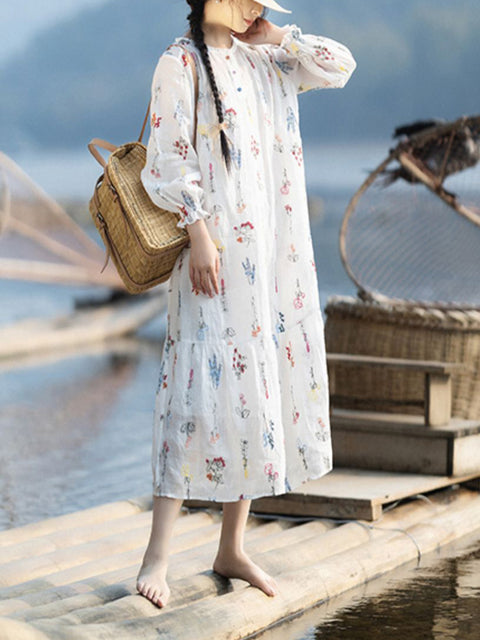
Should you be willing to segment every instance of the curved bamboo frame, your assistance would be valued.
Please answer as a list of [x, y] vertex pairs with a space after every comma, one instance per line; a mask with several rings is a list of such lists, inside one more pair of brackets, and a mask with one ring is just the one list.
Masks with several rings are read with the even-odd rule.
[[[99, 267], [104, 259], [103, 250], [66, 212], [64, 208], [53, 199], [38, 185], [8, 156], [0, 151], [0, 185], [4, 183], [4, 189], [0, 199], [0, 236], [8, 229], [32, 240], [58, 258], [64, 259], [66, 263], [43, 263], [42, 261], [0, 258], [0, 278], [7, 278], [69, 285], [74, 284], [82, 284], [96, 286], [104, 286], [125, 291], [124, 283], [112, 265], [105, 274], [100, 275]], [[12, 198], [8, 180], [5, 176], [6, 169], [31, 191], [45, 206], [54, 212], [72, 235], [79, 243], [79, 249], [73, 248], [42, 233], [30, 224], [12, 217]]]
[[[373, 170], [350, 200], [343, 218], [339, 236], [339, 247], [342, 263], [348, 275], [358, 288], [358, 294], [360, 298], [369, 301], [383, 300], [410, 307], [417, 307], [447, 309], [459, 309], [463, 310], [478, 309], [480, 305], [474, 305], [451, 303], [429, 302], [390, 297], [376, 292], [367, 290], [356, 277], [349, 264], [346, 252], [346, 234], [348, 225], [361, 197], [391, 162], [398, 161], [415, 179], [423, 184], [457, 213], [480, 228], [480, 215], [470, 210], [444, 189], [443, 184], [448, 158], [452, 145], [455, 133], [469, 121], [478, 121], [477, 125], [480, 129], [480, 115], [468, 117], [464, 116], [453, 122], [431, 128], [411, 136], [408, 141], [401, 141], [395, 148], [391, 149], [387, 158]], [[450, 136], [439, 180], [412, 155], [412, 150], [433, 138], [446, 136]]]
[[0, 211], [0, 237], [6, 229], [10, 219], [11, 195], [9, 187], [7, 181], [5, 177], [5, 172], [2, 166], [0, 164], [0, 189], [3, 183], [4, 190], [1, 192]]

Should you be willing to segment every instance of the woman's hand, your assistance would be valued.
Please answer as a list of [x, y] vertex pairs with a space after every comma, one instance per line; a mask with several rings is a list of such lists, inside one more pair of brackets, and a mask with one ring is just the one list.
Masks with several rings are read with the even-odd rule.
[[189, 273], [192, 284], [195, 291], [200, 290], [206, 295], [213, 297], [215, 291], [218, 295], [219, 291], [217, 277], [219, 270], [220, 262], [217, 248], [211, 237], [203, 220], [199, 220], [194, 223], [186, 226], [188, 232], [190, 236], [191, 252], [190, 250]]
[[288, 29], [285, 27], [280, 27], [263, 18], [257, 18], [245, 32], [238, 33], [234, 31], [231, 32], [240, 40], [249, 44], [274, 44], [279, 45], [284, 35]]

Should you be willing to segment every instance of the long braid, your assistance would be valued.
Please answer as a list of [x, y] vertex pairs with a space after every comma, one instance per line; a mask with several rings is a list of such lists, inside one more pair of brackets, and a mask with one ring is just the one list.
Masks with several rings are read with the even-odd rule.
[[[220, 123], [224, 122], [224, 117], [223, 108], [211, 63], [207, 45], [205, 44], [202, 24], [204, 13], [205, 0], [186, 0], [192, 10], [187, 17], [194, 42], [200, 53], [207, 72], [214, 97], [217, 114]], [[231, 156], [225, 132], [221, 128], [220, 132], [221, 148], [225, 163], [228, 171], [230, 171], [231, 165]]]

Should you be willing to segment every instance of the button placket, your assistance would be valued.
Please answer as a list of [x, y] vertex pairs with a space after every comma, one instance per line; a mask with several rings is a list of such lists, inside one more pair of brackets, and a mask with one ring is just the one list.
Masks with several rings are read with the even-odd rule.
[[[237, 69], [229, 67], [229, 72], [234, 82], [238, 81], [238, 78], [233, 76], [237, 76]], [[226, 62], [231, 60], [231, 56], [229, 54], [225, 54], [225, 58]], [[241, 92], [243, 90], [241, 86], [237, 86], [235, 87], [237, 91], [237, 92]]]

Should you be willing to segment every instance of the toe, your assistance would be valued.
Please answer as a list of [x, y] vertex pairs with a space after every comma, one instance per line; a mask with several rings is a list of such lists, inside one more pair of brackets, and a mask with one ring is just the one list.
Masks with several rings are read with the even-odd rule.
[[277, 591], [276, 587], [276, 583], [274, 579], [270, 576], [267, 575], [266, 578], [265, 583], [266, 591], [267, 595], [272, 596], [276, 595]]
[[150, 586], [146, 591], [145, 593], [146, 597], [150, 600], [152, 600], [152, 597], [155, 591], [154, 587], [152, 586]]

